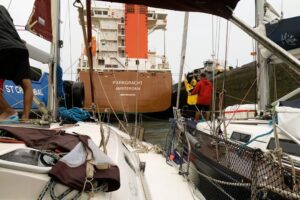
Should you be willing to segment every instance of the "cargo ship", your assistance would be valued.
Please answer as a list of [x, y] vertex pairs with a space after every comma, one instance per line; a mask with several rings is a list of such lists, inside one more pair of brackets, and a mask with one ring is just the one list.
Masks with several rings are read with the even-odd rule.
[[[118, 113], [143, 113], [160, 112], [167, 109], [171, 106], [172, 84], [171, 72], [165, 55], [158, 56], [156, 52], [148, 51], [148, 35], [154, 31], [159, 30], [166, 31], [167, 18], [167, 14], [163, 12], [159, 13], [154, 10], [149, 10], [146, 6], [126, 4], [123, 8], [114, 8], [92, 7], [92, 25], [93, 29], [92, 50], [93, 69], [92, 82], [94, 90], [94, 104], [100, 112], [107, 110]], [[84, 50], [83, 49], [78, 69], [78, 79], [83, 82], [84, 88], [84, 108], [90, 110], [92, 102], [91, 84], [89, 71], [88, 60]]]

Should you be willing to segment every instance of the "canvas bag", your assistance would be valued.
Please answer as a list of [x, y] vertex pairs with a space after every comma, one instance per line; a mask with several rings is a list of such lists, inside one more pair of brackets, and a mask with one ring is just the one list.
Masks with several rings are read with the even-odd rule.
[[[76, 145], [72, 151], [59, 160], [55, 166], [53, 166], [49, 174], [53, 179], [74, 189], [81, 191], [83, 190], [88, 191], [94, 188], [101, 187], [105, 187], [105, 192], [110, 192], [119, 189], [120, 185], [120, 174], [119, 169], [109, 157], [105, 154], [93, 143], [91, 139], [88, 139], [87, 142], [82, 141]], [[93, 186], [89, 180], [92, 180]]]

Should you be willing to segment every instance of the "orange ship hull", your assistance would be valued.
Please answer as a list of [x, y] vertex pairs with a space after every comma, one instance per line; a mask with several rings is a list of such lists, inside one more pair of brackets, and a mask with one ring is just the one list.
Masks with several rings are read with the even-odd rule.
[[[159, 112], [168, 109], [171, 105], [172, 81], [171, 72], [148, 72], [126, 71], [111, 71], [107, 72], [93, 72], [93, 79], [95, 103], [100, 112], [106, 109], [117, 112], [136, 112], [140, 113]], [[85, 98], [84, 107], [88, 110], [91, 106], [91, 94], [89, 72], [85, 71], [81, 71], [79, 74], [79, 79], [84, 83], [85, 93]]]

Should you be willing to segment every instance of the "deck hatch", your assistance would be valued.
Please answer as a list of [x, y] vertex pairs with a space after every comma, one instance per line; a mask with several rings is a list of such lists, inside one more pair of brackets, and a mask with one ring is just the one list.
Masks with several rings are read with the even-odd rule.
[[[300, 156], [300, 148], [294, 141], [283, 139], [279, 139], [279, 143], [281, 148], [282, 148], [283, 152], [293, 155], [298, 156]], [[268, 144], [267, 149], [274, 149], [275, 147], [275, 139], [273, 138], [271, 138]]]
[[0, 159], [3, 160], [11, 162], [19, 163], [36, 166], [41, 167], [48, 167], [52, 164], [49, 163], [53, 163], [54, 159], [49, 156], [42, 154], [41, 152], [29, 149], [16, 149], [16, 150], [6, 153], [7, 154], [0, 155]]
[[247, 141], [248, 143], [251, 137], [250, 135], [238, 132], [236, 132], [234, 131], [231, 136], [230, 139], [246, 143]]

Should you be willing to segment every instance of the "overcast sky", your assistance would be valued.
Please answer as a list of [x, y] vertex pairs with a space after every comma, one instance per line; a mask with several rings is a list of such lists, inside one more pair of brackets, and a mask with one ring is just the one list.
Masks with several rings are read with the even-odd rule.
[[[197, 13], [190, 13], [188, 35], [186, 56], [184, 73], [196, 68], [202, 67], [204, 60], [211, 59], [212, 51], [212, 16], [207, 14]], [[61, 4], [62, 8], [61, 19], [61, 35], [64, 42], [64, 47], [62, 50], [61, 64], [65, 72], [64, 79], [70, 79], [71, 77], [70, 63], [76, 62], [80, 55], [82, 47], [82, 33], [78, 21], [78, 17], [77, 9], [72, 6], [74, 0], [63, 0]], [[174, 82], [178, 81], [179, 68], [181, 48], [184, 13], [180, 12], [164, 10], [168, 15], [167, 19], [166, 44], [166, 55], [172, 70]], [[234, 25], [230, 23], [228, 61], [228, 65], [235, 66], [239, 66], [252, 61], [253, 59], [250, 54], [253, 49], [253, 43], [252, 39]], [[0, 4], [4, 5], [9, 11], [14, 21], [15, 25], [25, 25], [30, 14], [34, 0], [11, 0], [0, 0]], [[269, 0], [268, 2], [272, 4], [275, 9], [279, 12], [283, 11], [284, 17], [291, 17], [300, 15], [300, 0]], [[254, 0], [241, 0], [238, 4], [234, 12], [235, 15], [250, 25], [254, 27]], [[215, 44], [219, 41], [218, 49], [214, 48], [216, 56], [217, 54], [220, 61], [224, 61], [225, 57], [225, 50], [226, 20], [221, 19], [220, 28], [220, 40], [214, 39]], [[157, 31], [149, 35], [149, 50], [156, 50], [161, 56], [163, 53], [163, 31]], [[49, 43], [25, 31], [19, 31], [21, 37], [31, 44], [48, 52], [50, 48]], [[30, 63], [47, 71], [47, 67], [33, 61]], [[214, 28], [216, 31], [216, 25], [217, 17], [214, 17]], [[75, 73], [77, 64], [72, 67], [72, 72]], [[101, 3], [99, 4], [108, 6], [110, 3]], [[71, 78], [75, 79], [74, 73]]]

